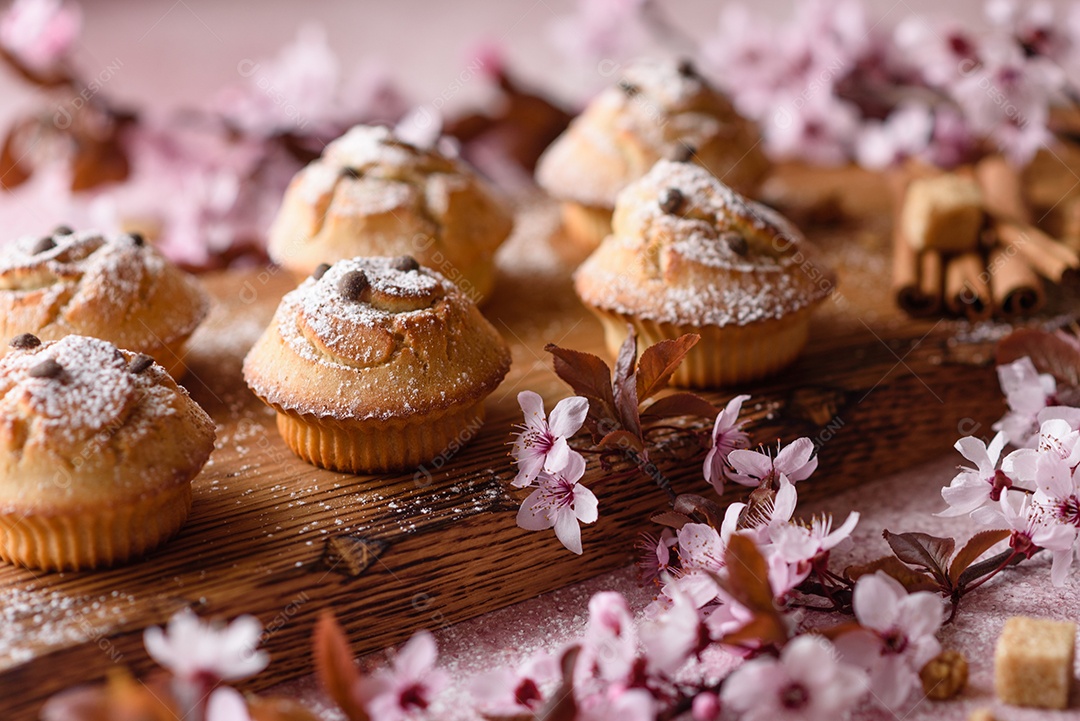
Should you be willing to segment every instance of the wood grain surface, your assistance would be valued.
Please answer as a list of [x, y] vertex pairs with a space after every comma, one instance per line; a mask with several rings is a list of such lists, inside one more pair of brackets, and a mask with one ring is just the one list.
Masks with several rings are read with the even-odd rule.
[[[243, 386], [239, 363], [292, 281], [273, 269], [234, 271], [204, 279], [217, 300], [212, 316], [192, 341], [185, 385], [219, 423], [218, 449], [196, 483], [192, 517], [176, 539], [147, 559], [114, 569], [82, 573], [39, 574], [6, 566], [0, 571], [0, 719], [31, 719], [47, 696], [76, 683], [100, 680], [116, 662], [144, 675], [153, 667], [142, 648], [141, 631], [187, 605], [206, 617], [254, 613], [267, 626], [263, 641], [274, 661], [254, 685], [263, 686], [311, 671], [308, 638], [319, 610], [334, 609], [359, 653], [399, 642], [417, 629], [438, 627], [502, 607], [631, 562], [632, 541], [650, 513], [663, 508], [664, 496], [644, 479], [606, 485], [597, 470], [585, 478], [600, 498], [601, 521], [583, 529], [585, 554], [578, 558], [561, 548], [551, 533], [526, 533], [514, 525], [521, 494], [508, 489], [513, 470], [506, 452], [513, 424], [521, 422], [515, 394], [533, 388], [553, 402], [569, 392], [552, 374], [543, 346], [547, 341], [603, 354], [600, 328], [573, 296], [568, 275], [575, 258], [556, 233], [556, 210], [541, 202], [522, 208], [515, 236], [501, 253], [498, 289], [484, 311], [513, 346], [514, 369], [488, 402], [488, 420], [481, 429], [462, 429], [467, 445], [410, 474], [360, 478], [319, 470], [298, 460], [281, 443], [269, 412]], [[992, 343], [1007, 327], [905, 319], [890, 307], [886, 192], [876, 177], [852, 171], [821, 173], [792, 170], [773, 182], [773, 193], [798, 207], [818, 207], [830, 193], [844, 206], [848, 220], [824, 227], [797, 217], [840, 272], [839, 292], [814, 319], [811, 345], [794, 367], [768, 382], [706, 394], [719, 403], [737, 392], [752, 392], [753, 436], [764, 443], [808, 434], [820, 445], [820, 471], [799, 489], [805, 497], [819, 497], [943, 453], [963, 433], [985, 434], [1003, 409], [990, 362]], [[679, 491], [704, 491], [699, 464], [660, 464]]]

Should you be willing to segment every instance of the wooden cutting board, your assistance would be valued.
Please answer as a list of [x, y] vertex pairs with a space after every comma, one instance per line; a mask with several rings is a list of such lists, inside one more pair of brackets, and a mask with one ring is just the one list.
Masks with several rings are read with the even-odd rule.
[[[664, 508], [664, 497], [650, 482], [636, 479], [613, 487], [592, 470], [586, 480], [600, 498], [601, 521], [583, 529], [585, 554], [579, 558], [562, 549], [551, 533], [526, 533], [514, 525], [521, 494], [507, 489], [514, 474], [506, 451], [513, 424], [520, 422], [516, 392], [531, 387], [552, 402], [569, 393], [551, 371], [546, 342], [603, 354], [600, 327], [575, 300], [568, 277], [573, 254], [556, 234], [555, 208], [537, 202], [522, 210], [515, 236], [501, 254], [498, 289], [484, 311], [513, 347], [514, 369], [488, 402], [488, 421], [463, 450], [449, 453], [416, 473], [361, 478], [319, 470], [296, 459], [279, 440], [272, 415], [246, 390], [240, 375], [241, 359], [292, 282], [274, 269], [227, 272], [204, 279], [217, 300], [212, 316], [192, 341], [186, 387], [218, 422], [218, 449], [196, 483], [192, 516], [178, 537], [147, 560], [97, 572], [38, 574], [11, 567], [0, 567], [0, 719], [32, 719], [46, 697], [72, 684], [100, 680], [116, 662], [144, 675], [152, 666], [142, 648], [141, 631], [187, 605], [203, 615], [226, 617], [252, 612], [267, 626], [264, 642], [274, 661], [253, 687], [268, 685], [311, 671], [308, 640], [318, 612], [331, 607], [348, 631], [358, 653], [402, 641], [415, 630], [449, 624], [517, 602], [631, 562], [633, 540], [650, 513]], [[991, 364], [992, 340], [1008, 328], [906, 319], [893, 310], [890, 300], [885, 189], [876, 177], [853, 171], [830, 173], [791, 170], [774, 186], [798, 203], [817, 203], [823, 194], [836, 193], [855, 220], [810, 233], [840, 273], [840, 302], [828, 302], [814, 320], [811, 344], [797, 365], [771, 381], [706, 394], [719, 404], [738, 391], [752, 393], [753, 436], [766, 443], [807, 434], [820, 444], [820, 470], [799, 491], [815, 498], [946, 452], [961, 433], [985, 434], [1003, 409]], [[678, 491], [705, 491], [699, 465], [665, 466]]]

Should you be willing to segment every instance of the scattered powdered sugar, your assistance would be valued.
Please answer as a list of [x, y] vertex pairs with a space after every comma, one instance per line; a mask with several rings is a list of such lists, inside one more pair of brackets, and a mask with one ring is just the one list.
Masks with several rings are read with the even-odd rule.
[[117, 628], [127, 622], [126, 614], [136, 601], [135, 596], [115, 590], [103, 596], [73, 596], [58, 590], [37, 589], [36, 584], [31, 583], [24, 586], [3, 588], [0, 592], [0, 670], [31, 660], [40, 652], [41, 647], [57, 647], [77, 643], [96, 642], [106, 654], [120, 656], [107, 637], [116, 632]]

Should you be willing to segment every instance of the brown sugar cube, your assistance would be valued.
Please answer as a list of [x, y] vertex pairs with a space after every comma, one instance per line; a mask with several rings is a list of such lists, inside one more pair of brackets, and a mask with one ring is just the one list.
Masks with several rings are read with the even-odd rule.
[[997, 642], [995, 653], [995, 687], [1000, 701], [1018, 706], [1062, 709], [1067, 707], [1073, 675], [1076, 624], [1070, 621], [1056, 621], [1023, 617], [1013, 617], [1008, 619]]
[[917, 250], [934, 250], [947, 253], [960, 253], [977, 249], [984, 218], [981, 190], [974, 179], [952, 174], [945, 174], [939, 176], [914, 180], [909, 184], [901, 212], [900, 221], [903, 232], [909, 243]]

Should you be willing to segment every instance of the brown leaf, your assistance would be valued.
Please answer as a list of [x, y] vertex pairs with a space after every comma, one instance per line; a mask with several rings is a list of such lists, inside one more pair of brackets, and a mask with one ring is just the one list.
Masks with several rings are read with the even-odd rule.
[[699, 515], [705, 518], [708, 524], [719, 530], [722, 524], [724, 514], [716, 502], [708, 498], [695, 494], [684, 493], [678, 496], [672, 506], [673, 510], [678, 514], [691, 515]]
[[914, 570], [902, 562], [895, 556], [885, 556], [864, 564], [853, 565], [848, 567], [844, 570], [844, 576], [853, 582], [862, 576], [882, 571], [896, 580], [910, 593], [918, 591], [940, 591], [940, 584], [922, 572]]
[[948, 582], [948, 566], [955, 547], [955, 541], [950, 538], [942, 538], [916, 532], [895, 534], [884, 529], [883, 536], [899, 559], [907, 564], [927, 569], [943, 585]]
[[636, 334], [633, 329], [629, 327], [627, 337], [621, 347], [616, 360], [613, 383], [615, 407], [618, 414], [618, 420], [623, 428], [637, 435], [641, 435], [641, 429], [638, 400], [635, 377], [635, 367], [637, 351], [637, 341]]
[[533, 718], [545, 721], [576, 721], [578, 714], [574, 692], [574, 671], [580, 652], [580, 647], [572, 646], [564, 652], [560, 662], [562, 678], [559, 686], [543, 706], [536, 713]]
[[121, 182], [127, 179], [130, 169], [127, 157], [116, 135], [105, 140], [101, 140], [85, 137], [78, 139], [72, 161], [71, 189], [73, 193], [91, 189], [105, 184]]
[[31, 178], [33, 171], [24, 157], [25, 151], [19, 149], [20, 144], [18, 138], [29, 126], [34, 124], [33, 119], [28, 118], [16, 123], [9, 131], [0, 150], [0, 190], [11, 191]]
[[847, 633], [861, 630], [864, 628], [857, 621], [845, 621], [830, 627], [808, 630], [807, 633], [819, 635], [833, 641]]
[[302, 705], [292, 699], [280, 697], [262, 698], [255, 697], [248, 699], [249, 711], [252, 721], [319, 721], [319, 717]]
[[777, 614], [773, 594], [768, 578], [768, 567], [764, 558], [752, 540], [743, 534], [732, 534], [724, 553], [727, 576], [723, 584], [726, 591], [737, 601], [755, 614]]
[[950, 565], [948, 575], [954, 587], [964, 571], [976, 561], [982, 555], [997, 543], [1007, 538], [1011, 535], [1009, 530], [985, 530], [974, 534], [967, 542], [961, 550], [957, 552]]
[[684, 514], [671, 511], [665, 511], [653, 515], [650, 520], [655, 523], [661, 525], [677, 530], [682, 528], [687, 523], [692, 522], [692, 518]]
[[612, 386], [611, 370], [605, 361], [597, 356], [589, 353], [559, 347], [553, 344], [547, 344], [544, 349], [553, 355], [554, 370], [559, 377], [571, 387], [576, 394], [586, 397], [590, 401], [589, 416], [595, 421], [605, 421], [614, 425], [600, 431], [601, 436], [617, 428], [614, 424], [616, 417]]
[[644, 401], [667, 387], [671, 377], [688, 353], [701, 338], [696, 334], [686, 334], [677, 339], [661, 341], [645, 349], [640, 356], [636, 379], [638, 400]]
[[708, 418], [713, 418], [719, 413], [719, 409], [707, 400], [691, 392], [678, 392], [658, 399], [643, 410], [640, 416], [644, 422], [684, 416], [692, 416]]
[[620, 430], [608, 434], [597, 443], [597, 448], [605, 450], [608, 449], [613, 450], [632, 451], [639, 454], [644, 451], [644, 446], [641, 438], [628, 431]]
[[782, 646], [788, 639], [788, 635], [778, 616], [768, 615], [755, 615], [752, 619], [735, 631], [728, 633], [721, 639], [721, 643], [736, 646], [744, 646], [751, 642], [765, 646]]
[[340, 708], [350, 721], [368, 721], [368, 716], [352, 692], [360, 677], [354, 659], [344, 632], [330, 611], [322, 611], [316, 624], [313, 636], [313, 657], [316, 674], [325, 692]]

